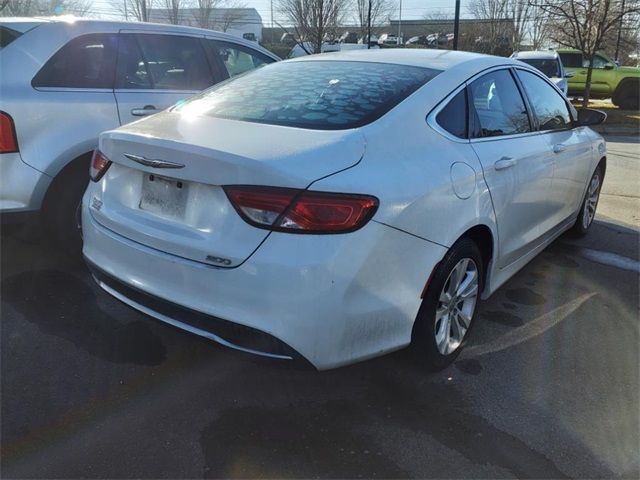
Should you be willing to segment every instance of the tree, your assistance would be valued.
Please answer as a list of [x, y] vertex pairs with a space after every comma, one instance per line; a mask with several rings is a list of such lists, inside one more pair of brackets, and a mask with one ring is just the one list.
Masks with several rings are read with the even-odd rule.
[[0, 16], [42, 16], [66, 14], [70, 14], [78, 16], [83, 16], [90, 11], [90, 4], [89, 0], [0, 0]]
[[213, 29], [220, 31], [225, 32], [235, 23], [243, 18], [247, 13], [242, 9], [246, 8], [246, 4], [232, 1], [225, 3], [225, 8], [221, 8], [214, 16]]
[[149, 22], [150, 11], [153, 7], [154, 0], [124, 0], [123, 3], [117, 2], [118, 8], [123, 15], [124, 13], [127, 18], [130, 14], [137, 20], [141, 22]]
[[577, 0], [546, 0], [539, 5], [553, 23], [562, 26], [554, 31], [553, 39], [561, 45], [579, 49], [588, 63], [585, 89], [583, 99], [582, 107], [587, 108], [590, 97], [593, 63], [594, 56], [601, 48], [606, 37], [618, 28], [624, 16], [640, 13], [640, 0]]
[[483, 22], [483, 43], [489, 51], [486, 53], [497, 53], [506, 46], [513, 51], [519, 49], [527, 31], [530, 22], [531, 12], [530, 0], [473, 0], [469, 5], [468, 10], [474, 17]]
[[296, 41], [307, 53], [320, 53], [325, 37], [335, 36], [337, 31], [336, 27], [342, 23], [348, 4], [348, 0], [276, 0], [279, 12], [294, 29]]
[[166, 9], [169, 23], [176, 25], [180, 24], [181, 16], [181, 11], [183, 7], [183, 0], [164, 0], [164, 5]]
[[211, 28], [211, 18], [213, 10], [217, 7], [221, 0], [197, 0], [196, 5], [196, 11], [195, 15], [198, 28]]
[[395, 4], [390, 0], [355, 0], [355, 21], [358, 28], [358, 37], [363, 39], [367, 38], [368, 32], [369, 10], [369, 6], [371, 6], [370, 22], [372, 27], [378, 27], [386, 23], [395, 11]]

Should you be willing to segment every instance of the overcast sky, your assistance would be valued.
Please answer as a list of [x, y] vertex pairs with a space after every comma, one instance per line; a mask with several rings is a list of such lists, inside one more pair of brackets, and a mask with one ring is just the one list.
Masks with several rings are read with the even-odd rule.
[[[426, 13], [430, 12], [441, 11], [449, 14], [453, 17], [455, 2], [454, 0], [402, 0], [402, 19], [414, 19], [423, 18]], [[124, 0], [93, 0], [92, 10], [95, 15], [104, 18], [116, 18], [120, 16], [117, 6], [123, 4]], [[271, 20], [270, 7], [270, 0], [239, 0], [248, 7], [252, 7], [256, 9], [262, 17], [264, 26], [269, 26]], [[463, 0], [462, 15], [465, 16], [464, 7], [467, 2]], [[164, 0], [156, 0], [156, 3], [163, 4]], [[394, 19], [399, 15], [397, 10]], [[400, 0], [396, 0], [399, 7]], [[277, 19], [277, 11], [275, 14]]]

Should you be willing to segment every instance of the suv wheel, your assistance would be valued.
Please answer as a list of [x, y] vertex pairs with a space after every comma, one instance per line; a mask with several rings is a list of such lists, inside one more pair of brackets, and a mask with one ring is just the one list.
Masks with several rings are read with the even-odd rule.
[[612, 102], [620, 108], [627, 110], [636, 110], [640, 109], [640, 82], [634, 81], [626, 81], [621, 84], [613, 95]]
[[42, 219], [44, 228], [60, 249], [74, 256], [79, 255], [82, 247], [81, 232], [78, 217], [78, 210], [83, 195], [89, 181], [89, 156], [83, 156], [69, 164], [55, 177], [46, 194], [42, 211]]

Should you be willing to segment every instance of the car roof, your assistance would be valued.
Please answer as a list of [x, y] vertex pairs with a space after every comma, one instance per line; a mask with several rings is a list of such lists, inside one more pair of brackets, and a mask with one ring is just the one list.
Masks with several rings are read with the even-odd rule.
[[12, 28], [18, 24], [31, 25], [22, 32], [23, 33], [38, 25], [47, 24], [52, 27], [56, 25], [81, 26], [89, 33], [93, 30], [99, 31], [103, 29], [107, 31], [125, 30], [152, 31], [158, 31], [196, 35], [201, 35], [218, 39], [231, 41], [259, 51], [279, 61], [279, 57], [254, 41], [247, 40], [231, 34], [218, 31], [188, 26], [142, 22], [130, 22], [113, 20], [91, 19], [82, 18], [71, 15], [60, 15], [62, 16], [25, 18], [9, 17], [0, 19], [0, 26], [7, 22], [7, 27]]
[[320, 55], [311, 55], [294, 59], [289, 61], [325, 61], [329, 60], [340, 61], [351, 61], [385, 63], [423, 67], [441, 70], [448, 70], [456, 66], [468, 63], [482, 63], [486, 68], [495, 65], [516, 64], [516, 62], [506, 58], [461, 51], [430, 49], [364, 49], [339, 52], [324, 53]]
[[517, 58], [518, 60], [529, 59], [556, 59], [558, 56], [558, 52], [551, 50], [541, 50], [539, 51], [526, 51], [514, 52], [511, 58]]

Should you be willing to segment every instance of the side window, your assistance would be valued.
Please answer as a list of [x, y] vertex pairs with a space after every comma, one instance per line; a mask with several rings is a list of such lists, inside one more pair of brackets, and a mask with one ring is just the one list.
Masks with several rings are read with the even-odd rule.
[[564, 66], [566, 67], [579, 68], [583, 68], [583, 59], [581, 53], [561, 53], [560, 56]]
[[211, 86], [214, 82], [204, 51], [198, 38], [156, 34], [123, 34], [118, 59], [118, 77], [117, 84], [118, 88], [149, 88], [163, 90], [180, 90], [199, 91]]
[[451, 99], [445, 107], [440, 111], [436, 117], [436, 122], [445, 130], [455, 136], [461, 138], [467, 138], [467, 110], [466, 89], [463, 89]]
[[593, 68], [598, 69], [604, 69], [606, 65], [610, 63], [607, 59], [598, 55], [595, 55], [593, 59]]
[[115, 87], [118, 89], [152, 89], [151, 79], [148, 73], [146, 63], [143, 58], [141, 51], [134, 35], [130, 34], [121, 34], [118, 51], [117, 67]]
[[211, 41], [214, 52], [220, 59], [224, 66], [229, 77], [232, 77], [241, 74], [269, 63], [272, 63], [274, 60], [267, 56], [250, 48], [237, 44], [219, 41]]
[[480, 129], [479, 137], [487, 137], [523, 133], [531, 131], [528, 115], [522, 98], [511, 74], [506, 70], [497, 70], [483, 76], [471, 83], [470, 88], [473, 103]]
[[88, 34], [76, 38], [70, 41], [53, 55], [40, 70], [31, 82], [34, 87], [54, 87], [100, 89], [113, 89], [113, 84], [117, 43], [117, 34]]
[[527, 71], [518, 70], [518, 75], [522, 82], [525, 91], [530, 101], [533, 110], [538, 120], [540, 130], [546, 130], [565, 129], [571, 127], [571, 117], [566, 103], [562, 96], [552, 87], [545, 81], [536, 75]]

